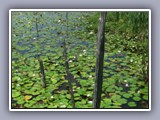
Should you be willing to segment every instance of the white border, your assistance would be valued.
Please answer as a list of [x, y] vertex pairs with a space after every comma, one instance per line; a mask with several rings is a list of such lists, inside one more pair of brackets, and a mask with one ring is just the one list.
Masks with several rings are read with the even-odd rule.
[[[9, 12], [9, 110], [12, 111], [150, 111], [151, 109], [151, 10], [149, 9], [10, 9]], [[11, 63], [11, 51], [12, 53], [11, 48], [11, 12], [14, 11], [53, 11], [51, 12], [58, 11], [88, 11], [92, 12], [101, 11], [148, 11], [149, 13], [149, 109], [12, 109], [11, 106], [11, 72], [12, 68]]]

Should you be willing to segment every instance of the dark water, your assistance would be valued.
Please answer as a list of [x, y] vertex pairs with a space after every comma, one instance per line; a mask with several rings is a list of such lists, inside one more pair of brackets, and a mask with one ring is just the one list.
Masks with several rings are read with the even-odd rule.
[[[66, 14], [65, 12], [57, 13], [44, 12], [42, 15], [42, 21], [44, 18], [44, 22], [47, 24], [41, 23], [38, 24], [38, 29], [39, 33], [38, 34], [38, 39], [37, 37], [37, 33], [35, 23], [33, 25], [31, 29], [30, 30], [24, 27], [20, 28], [22, 29], [21, 32], [22, 32], [18, 37], [17, 35], [18, 40], [14, 39], [13, 42], [17, 44], [14, 44], [22, 48], [25, 47], [27, 48], [22, 50], [21, 49], [17, 49], [14, 51], [18, 52], [23, 55], [28, 54], [32, 54], [31, 57], [37, 56], [36, 55], [37, 53], [35, 52], [40, 51], [40, 55], [45, 55], [45, 53], [54, 53], [56, 52], [55, 49], [59, 49], [63, 44], [64, 39], [68, 39], [66, 41], [69, 45], [69, 49], [74, 49], [76, 46], [83, 45], [85, 49], [85, 47], [91, 47], [95, 45], [95, 43], [87, 41], [82, 41], [74, 36], [70, 35], [71, 32], [74, 31], [84, 30], [84, 27], [80, 26], [75, 27], [70, 25], [69, 23], [71, 22], [75, 22], [71, 24], [73, 24], [80, 21], [77, 21], [77, 18], [81, 17], [85, 14], [79, 13], [81, 12], [70, 13], [68, 19], [69, 24], [68, 26], [70, 27], [66, 27], [65, 23], [53, 23], [53, 18], [61, 21], [66, 20], [65, 16]], [[18, 16], [18, 20], [17, 21], [22, 21], [20, 20], [27, 19], [32, 20], [34, 19], [33, 16], [29, 16], [28, 14], [23, 14]], [[20, 25], [26, 23], [19, 23], [15, 24], [16, 21], [15, 20], [12, 25], [13, 27], [14, 28], [22, 26]], [[69, 35], [67, 36], [66, 34], [60, 33], [64, 31], [65, 31], [68, 30]], [[30, 34], [26, 34], [25, 32], [26, 30], [30, 31]], [[39, 49], [35, 48], [37, 44], [38, 47], [39, 45]], [[47, 49], [46, 46], [48, 46], [52, 49]], [[52, 26], [55, 28], [54, 30], [51, 28]], [[45, 18], [49, 18], [47, 19], [45, 21]], [[36, 43], [36, 45], [35, 46], [35, 41]], [[27, 21], [26, 24], [28, 24]], [[66, 38], [68, 37], [69, 39]]]

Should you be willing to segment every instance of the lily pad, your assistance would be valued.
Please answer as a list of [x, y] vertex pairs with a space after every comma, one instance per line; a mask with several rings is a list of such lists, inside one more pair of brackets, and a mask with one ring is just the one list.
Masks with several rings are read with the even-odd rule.
[[115, 95], [111, 96], [111, 99], [114, 101], [116, 101], [122, 97], [119, 95], [113, 94]]
[[132, 97], [132, 95], [127, 93], [126, 93], [122, 95], [124, 96], [122, 97], [128, 98]]
[[77, 90], [78, 94], [83, 95], [86, 93], [86, 89], [79, 89]]
[[85, 80], [80, 80], [80, 84], [83, 86], [86, 86], [87, 85], [87, 81]]
[[123, 98], [119, 99], [116, 101], [121, 104], [126, 104], [127, 102], [127, 100]]
[[20, 96], [22, 94], [18, 91], [14, 90], [12, 90], [12, 96], [13, 98], [16, 97]]
[[31, 95], [27, 95], [23, 97], [25, 98], [24, 99], [27, 101], [31, 99], [33, 97]]
[[30, 102], [26, 102], [24, 105], [24, 107], [28, 108], [32, 108], [30, 107], [34, 106], [32, 105], [36, 103], [33, 101]]
[[57, 79], [53, 78], [51, 78], [53, 84], [55, 84], [59, 81]]
[[135, 98], [136, 97], [139, 97], [141, 95], [138, 93], [134, 93]]
[[111, 104], [112, 103], [111, 100], [112, 99], [106, 98], [103, 99], [105, 105], [106, 104]]
[[139, 97], [133, 97], [133, 100], [136, 101], [140, 101], [142, 99]]
[[143, 98], [144, 100], [148, 100], [148, 96], [146, 95], [144, 95]]
[[56, 104], [52, 103], [46, 108], [57, 108], [58, 106]]
[[21, 99], [17, 101], [17, 104], [24, 104], [25, 103], [24, 99]]
[[135, 107], [136, 105], [136, 103], [134, 102], [129, 102], [128, 105], [130, 107]]

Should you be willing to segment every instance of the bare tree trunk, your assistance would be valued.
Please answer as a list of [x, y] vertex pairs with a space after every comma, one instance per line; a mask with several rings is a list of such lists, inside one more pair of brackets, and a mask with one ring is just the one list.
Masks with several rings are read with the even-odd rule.
[[[37, 49], [37, 55], [40, 67], [41, 74], [42, 76], [42, 87], [45, 88], [46, 87], [45, 76], [44, 69], [43, 62], [40, 58], [39, 51], [39, 49]], [[38, 25], [38, 21], [36, 16], [36, 24], [37, 38], [37, 43], [38, 41], [39, 36]], [[36, 13], [38, 12], [34, 13], [36, 15], [39, 13]]]
[[45, 88], [46, 87], [45, 76], [43, 64], [43, 62], [38, 55], [38, 59], [40, 67], [42, 78], [42, 87]]
[[[71, 96], [72, 108], [75, 108], [74, 94], [72, 86], [72, 80], [71, 75], [69, 71], [69, 67], [67, 55], [67, 50], [65, 38], [63, 44], [64, 52], [63, 53], [65, 61], [65, 65], [66, 73], [68, 77], [69, 91]], [[66, 37], [68, 40], [68, 12], [66, 12], [66, 16], [67, 26], [67, 32], [66, 30], [67, 34], [66, 33], [67, 37]]]
[[103, 67], [104, 55], [104, 51], [105, 35], [105, 28], [106, 14], [108, 13], [104, 12], [102, 12], [101, 11], [99, 20], [98, 33], [97, 47], [96, 56], [96, 76], [94, 84], [94, 95], [93, 104], [93, 108], [100, 108], [101, 96], [102, 90], [103, 74]]
[[145, 83], [148, 83], [149, 81], [149, 61], [147, 64], [147, 72], [145, 78]]
[[68, 77], [69, 91], [71, 96], [72, 108], [76, 108], [75, 107], [74, 94], [72, 86], [72, 80], [71, 75], [69, 71], [69, 67], [67, 55], [67, 50], [65, 41], [65, 39], [63, 44], [64, 44], [63, 48], [64, 46], [64, 53], [63, 51], [65, 61], [65, 65], [66, 73]]

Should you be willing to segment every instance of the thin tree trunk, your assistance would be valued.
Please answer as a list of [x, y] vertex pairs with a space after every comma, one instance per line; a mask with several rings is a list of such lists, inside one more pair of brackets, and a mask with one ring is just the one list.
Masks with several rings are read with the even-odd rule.
[[38, 55], [38, 59], [40, 67], [42, 78], [42, 87], [45, 88], [46, 86], [45, 79], [45, 75], [44, 71], [43, 62]]
[[69, 70], [69, 66], [67, 58], [67, 50], [65, 40], [64, 41], [64, 47], [63, 45], [64, 49], [64, 53], [62, 54], [64, 54], [65, 64], [66, 73], [68, 77], [69, 91], [71, 96], [72, 108], [75, 108], [74, 93], [72, 87], [72, 80]]
[[96, 56], [96, 76], [94, 84], [94, 95], [93, 104], [93, 108], [100, 108], [101, 96], [102, 90], [103, 74], [103, 67], [104, 55], [104, 51], [105, 35], [105, 28], [106, 14], [108, 13], [104, 12], [102, 12], [101, 11], [99, 20], [98, 33], [97, 47]]
[[[71, 96], [72, 108], [75, 108], [74, 94], [72, 86], [72, 80], [71, 75], [69, 71], [69, 66], [68, 62], [67, 53], [66, 42], [64, 38], [63, 49], [64, 47], [64, 52], [63, 53], [65, 61], [65, 65], [66, 73], [68, 77], [69, 91]], [[66, 12], [66, 16], [67, 26], [67, 37], [65, 38], [68, 38], [68, 12]]]
[[[45, 76], [44, 69], [43, 62], [40, 58], [39, 51], [37, 48], [37, 55], [40, 67], [40, 69], [42, 77], [42, 87], [45, 88], [46, 86], [45, 80]], [[36, 24], [37, 38], [37, 44], [38, 42], [39, 35], [38, 30], [38, 21], [36, 17]], [[37, 12], [34, 14], [37, 15]]]
[[147, 64], [147, 72], [145, 78], [145, 83], [148, 83], [149, 81], [149, 61]]

